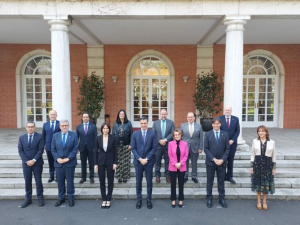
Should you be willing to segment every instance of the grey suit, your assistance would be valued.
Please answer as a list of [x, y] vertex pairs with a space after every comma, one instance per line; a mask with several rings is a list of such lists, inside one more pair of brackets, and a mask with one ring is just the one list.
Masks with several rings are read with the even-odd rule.
[[[199, 155], [198, 150], [203, 150], [203, 133], [201, 125], [198, 123], [194, 122], [194, 131], [192, 137], [190, 136], [189, 127], [189, 123], [188, 122], [181, 124], [181, 125], [180, 129], [183, 135], [182, 140], [187, 142], [188, 143], [189, 153], [189, 157], [187, 161], [186, 162], [187, 168], [187, 172], [189, 169], [189, 161], [191, 158], [192, 168], [192, 178], [197, 178], [197, 162]], [[185, 174], [185, 178], [188, 178], [188, 172]]]
[[161, 171], [160, 173], [161, 165], [161, 161], [163, 156], [164, 156], [165, 162], [165, 175], [166, 177], [170, 177], [168, 168], [169, 164], [168, 147], [168, 142], [172, 141], [173, 139], [173, 132], [175, 129], [174, 121], [167, 119], [165, 121], [166, 123], [165, 128], [165, 134], [163, 137], [162, 130], [162, 120], [158, 120], [153, 123], [152, 130], [155, 132], [157, 140], [166, 139], [167, 143], [163, 146], [158, 143], [156, 146], [157, 152], [156, 150], [155, 156], [156, 154], [155, 172], [155, 176], [157, 177], [161, 177]]

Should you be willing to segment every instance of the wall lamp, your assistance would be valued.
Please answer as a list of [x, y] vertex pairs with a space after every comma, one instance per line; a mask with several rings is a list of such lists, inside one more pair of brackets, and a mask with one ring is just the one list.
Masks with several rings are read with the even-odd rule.
[[73, 80], [74, 78], [75, 82], [78, 82], [79, 81], [79, 77], [77, 76], [73, 76]]
[[184, 82], [188, 82], [186, 81], [190, 78], [187, 76], [183, 76], [183, 77]]
[[117, 80], [117, 76], [112, 76], [112, 79], [115, 84]]

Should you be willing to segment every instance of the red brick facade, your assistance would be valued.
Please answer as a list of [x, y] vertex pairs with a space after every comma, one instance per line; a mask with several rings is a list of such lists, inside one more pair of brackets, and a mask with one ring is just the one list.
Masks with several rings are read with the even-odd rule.
[[[244, 54], [254, 50], [261, 49], [269, 51], [277, 55], [283, 63], [285, 71], [285, 79], [284, 102], [284, 113], [283, 128], [300, 128], [300, 78], [300, 45], [244, 45]], [[214, 71], [218, 72], [220, 75], [224, 75], [225, 57], [225, 45], [214, 45]]]

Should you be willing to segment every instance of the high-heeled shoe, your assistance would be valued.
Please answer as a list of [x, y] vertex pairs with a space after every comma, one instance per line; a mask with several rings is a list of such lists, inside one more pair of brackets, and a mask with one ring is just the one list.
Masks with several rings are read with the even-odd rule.
[[257, 202], [257, 209], [259, 210], [263, 209], [262, 208], [261, 202]]
[[[174, 201], [173, 200], [171, 204], [172, 208], [175, 208], [176, 206], [176, 202]], [[174, 203], [174, 204], [173, 205], [173, 203]]]
[[263, 208], [265, 211], [269, 209], [268, 208], [267, 203], [263, 203]]
[[[183, 204], [183, 202], [181, 201], [180, 200], [178, 204], [179, 208], [182, 208]], [[181, 202], [181, 204], [179, 203]]]
[[106, 207], [106, 203], [108, 202], [104, 201], [103, 200], [101, 207], [101, 209], [105, 209]]
[[110, 207], [110, 201], [107, 201], [106, 204], [106, 209], [109, 209]]

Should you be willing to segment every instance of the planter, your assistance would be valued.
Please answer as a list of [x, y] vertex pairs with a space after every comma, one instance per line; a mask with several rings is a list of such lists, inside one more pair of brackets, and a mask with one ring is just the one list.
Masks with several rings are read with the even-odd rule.
[[203, 131], [206, 132], [207, 132], [213, 129], [212, 126], [212, 118], [208, 119], [201, 118], [200, 121], [202, 128]]

